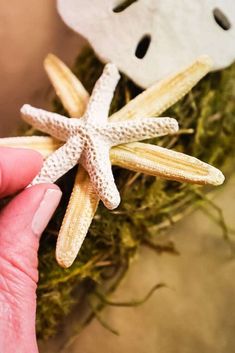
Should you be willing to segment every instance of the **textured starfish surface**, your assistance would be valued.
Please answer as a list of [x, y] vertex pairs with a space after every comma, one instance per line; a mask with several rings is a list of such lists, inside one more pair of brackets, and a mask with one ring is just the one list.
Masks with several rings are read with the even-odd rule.
[[116, 208], [120, 202], [120, 197], [113, 177], [110, 158], [110, 148], [114, 146], [122, 144], [164, 135], [174, 133], [178, 130], [178, 125], [176, 119], [166, 118], [137, 118], [133, 120], [128, 120], [120, 122], [108, 122], [108, 114], [113, 96], [114, 90], [120, 77], [116, 67], [112, 64], [107, 64], [104, 69], [103, 74], [97, 82], [91, 96], [86, 110], [83, 116], [79, 119], [69, 119], [58, 114], [52, 113], [26, 105], [22, 107], [21, 112], [24, 120], [25, 120], [36, 128], [51, 135], [60, 140], [67, 142], [52, 154], [45, 162], [40, 174], [33, 180], [32, 184], [51, 182], [53, 183], [79, 162], [87, 171], [90, 177], [94, 189], [107, 208], [112, 209]]
[[[181, 153], [157, 146], [140, 142], [134, 142], [113, 147], [110, 152], [110, 157], [112, 164], [138, 172], [142, 172], [151, 175], [184, 182], [217, 185], [223, 183], [224, 178], [222, 173], [217, 169], [195, 158]], [[207, 74], [211, 66], [211, 60], [206, 56], [202, 56], [187, 67], [162, 81], [158, 82], [129, 102], [124, 107], [109, 118], [109, 122], [122, 122], [140, 117], [158, 116], [185, 95], [201, 78]], [[79, 165], [73, 189], [63, 222], [58, 237], [56, 249], [56, 257], [59, 264], [63, 267], [71, 266], [79, 251], [94, 216], [99, 202], [99, 198], [92, 185], [89, 175], [83, 167]], [[75, 118], [84, 115], [89, 99], [89, 95], [78, 79], [63, 62], [53, 55], [49, 54], [45, 61], [45, 68], [58, 96], [71, 117]], [[26, 137], [5, 138], [0, 139], [0, 145], [15, 147], [33, 148], [41, 153], [45, 159], [61, 147], [63, 143], [56, 139], [46, 136], [30, 136]]]

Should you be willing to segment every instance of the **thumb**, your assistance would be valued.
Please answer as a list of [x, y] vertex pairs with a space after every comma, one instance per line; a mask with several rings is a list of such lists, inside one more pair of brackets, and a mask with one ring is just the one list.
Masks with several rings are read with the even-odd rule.
[[52, 184], [41, 184], [26, 189], [14, 198], [3, 210], [0, 215], [0, 257], [11, 262], [15, 266], [32, 277], [33, 271], [37, 269], [37, 253], [40, 235], [41, 235], [53, 214], [60, 200], [62, 193], [56, 185]]
[[30, 352], [34, 353], [38, 352], [35, 333], [36, 295], [36, 284], [38, 276], [37, 265], [37, 253], [40, 236], [49, 221], [57, 206], [61, 197], [61, 192], [58, 187], [52, 184], [41, 184], [24, 190], [9, 203], [0, 214], [0, 333], [0, 352], [5, 352], [12, 353], [16, 351], [21, 353], [26, 352]]

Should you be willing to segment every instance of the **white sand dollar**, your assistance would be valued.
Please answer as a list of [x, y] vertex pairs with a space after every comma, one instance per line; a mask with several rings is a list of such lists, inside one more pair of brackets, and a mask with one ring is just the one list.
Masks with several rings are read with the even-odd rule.
[[145, 88], [173, 72], [186, 65], [200, 55], [207, 54], [212, 58], [214, 63], [213, 70], [224, 68], [233, 62], [235, 58], [235, 0], [137, 0], [133, 1], [115, 0], [57, 0], [59, 12], [63, 19], [70, 27], [84, 36], [90, 43], [103, 62], [113, 61], [121, 71], [125, 73], [138, 84]]

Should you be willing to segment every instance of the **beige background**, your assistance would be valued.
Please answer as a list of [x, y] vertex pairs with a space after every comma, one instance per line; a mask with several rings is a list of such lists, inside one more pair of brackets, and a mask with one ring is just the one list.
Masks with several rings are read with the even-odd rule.
[[55, 54], [70, 64], [82, 45], [82, 39], [66, 27], [56, 13], [55, 0], [16, 0], [6, 1], [0, 0], [0, 41], [1, 45], [0, 66], [0, 115], [1, 119], [0, 132], [1, 136], [6, 136], [13, 133], [11, 132], [20, 118], [19, 111], [20, 107], [25, 103], [29, 103], [41, 107], [45, 107], [48, 102], [47, 97], [49, 87], [49, 83], [43, 68], [43, 60], [49, 51]]
[[[97, 353], [102, 352], [117, 353], [121, 352], [136, 353], [235, 353], [235, 310], [235, 260], [227, 243], [222, 239], [220, 230], [198, 211], [184, 221], [174, 227], [168, 237], [174, 239], [181, 256], [176, 257], [164, 254], [160, 257], [148, 249], [142, 249], [140, 256], [133, 265], [129, 274], [113, 298], [125, 300], [141, 297], [157, 282], [163, 281], [171, 288], [158, 291], [143, 307], [126, 309], [108, 308], [103, 312], [103, 317], [116, 329], [120, 332], [120, 336], [116, 337], [102, 328], [98, 322], [94, 321], [83, 332], [67, 352]], [[48, 93], [50, 86], [42, 66], [43, 59], [48, 52], [53, 52], [70, 64], [84, 42], [63, 24], [56, 13], [54, 0], [12, 0], [8, 2], [0, 0], [0, 39], [1, 43], [0, 70], [1, 85], [0, 90], [0, 98], [1, 136], [9, 136], [19, 122], [19, 109], [22, 104], [27, 102], [44, 108], [48, 103]], [[225, 189], [217, 192], [216, 203], [223, 207], [228, 224], [235, 225], [234, 215], [235, 177]], [[57, 353], [64, 337], [60, 336], [54, 340], [40, 344], [40, 353]], [[69, 322], [65, 331], [70, 332]]]

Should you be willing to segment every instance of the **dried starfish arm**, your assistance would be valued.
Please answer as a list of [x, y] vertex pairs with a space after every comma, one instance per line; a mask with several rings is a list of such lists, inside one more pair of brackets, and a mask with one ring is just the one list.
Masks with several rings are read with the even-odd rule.
[[93, 143], [92, 148], [98, 156], [102, 152], [102, 159], [96, 158], [86, 158], [86, 164], [85, 166], [89, 174], [91, 182], [98, 196], [103, 202], [107, 208], [112, 209], [116, 208], [120, 202], [120, 197], [119, 192], [115, 184], [114, 177], [113, 178], [112, 168], [109, 155], [110, 147], [108, 144], [102, 146], [102, 150], [100, 149], [100, 145]]
[[79, 167], [73, 189], [62, 225], [58, 236], [56, 248], [56, 257], [57, 261], [61, 266], [66, 268], [71, 266], [77, 255], [86, 235], [97, 208], [99, 201], [98, 197], [94, 190], [87, 173], [80, 165]]
[[[71, 169], [77, 164], [80, 157], [82, 151], [83, 145], [80, 139], [76, 137], [72, 137], [62, 146], [58, 149], [50, 156], [46, 159], [40, 172], [35, 178], [32, 182], [32, 185], [43, 183], [53, 183], [57, 180], [63, 175], [65, 170], [69, 171]], [[76, 143], [76, 149], [73, 148]]]
[[69, 129], [67, 128], [67, 124], [68, 118], [55, 113], [51, 113], [44, 110], [35, 108], [27, 104], [25, 104], [21, 109], [22, 118], [24, 120], [35, 128], [39, 130], [49, 134], [58, 139], [64, 141], [68, 139], [69, 135]]
[[[175, 134], [178, 130], [178, 123], [175, 119], [166, 117], [164, 118], [153, 118], [138, 118], [133, 120], [120, 122], [112, 122], [108, 124], [107, 130], [107, 136], [112, 134], [112, 146], [138, 141], [155, 137], [163, 136], [169, 134]], [[115, 131], [114, 135], [111, 131]]]
[[190, 65], [177, 73], [157, 83], [140, 94], [121, 109], [110, 117], [111, 121], [131, 119], [138, 117], [159, 116], [165, 111], [189, 92], [210, 70], [212, 63], [211, 59], [207, 56], [203, 55], [196, 60]]
[[86, 90], [82, 84], [66, 65], [53, 54], [48, 54], [44, 62], [44, 66], [47, 73], [55, 89], [56, 93], [62, 102], [64, 107], [69, 113], [70, 117], [77, 117], [82, 116], [87, 106], [89, 98], [89, 94]]
[[82, 166], [79, 166], [76, 176], [73, 189], [70, 198], [62, 224], [58, 236], [56, 247], [56, 257], [57, 261], [62, 267], [67, 268], [71, 266], [77, 256], [78, 252], [87, 233], [96, 212], [100, 200], [92, 185], [88, 174]]
[[[60, 231], [57, 243], [56, 254], [57, 260], [60, 265], [64, 267], [69, 267], [73, 262], [76, 257], [83, 240], [84, 239], [98, 206], [99, 200], [92, 187], [89, 177], [81, 166], [79, 169], [68, 207]], [[210, 68], [211, 64], [208, 57], [202, 57], [187, 68], [178, 74], [155, 85], [130, 102], [118, 112], [111, 116], [109, 120], [123, 120], [127, 118], [135, 118], [139, 116], [144, 116], [159, 115], [165, 110], [186, 94], [201, 78], [207, 74]], [[77, 79], [65, 65], [58, 59], [54, 60], [55, 57], [49, 56], [45, 62], [45, 68], [58, 95], [71, 116], [74, 116], [74, 106], [76, 106], [77, 95], [80, 96], [80, 89], [76, 83]], [[132, 156], [132, 160], [135, 161], [135, 152], [130, 150], [128, 154]], [[75, 207], [81, 199], [82, 207]], [[64, 87], [67, 88], [64, 95]]]
[[182, 153], [164, 148], [154, 145], [141, 143], [135, 142], [137, 143], [128, 144], [113, 148], [110, 153], [111, 163], [120, 167], [147, 174], [173, 180], [190, 183], [218, 185], [222, 184], [224, 180], [224, 176], [218, 169], [191, 156], [186, 155]]
[[120, 75], [115, 65], [110, 63], [105, 66], [103, 73], [96, 83], [92, 92], [87, 108], [88, 113], [87, 117], [87, 121], [90, 122], [95, 121], [100, 123], [107, 120], [111, 102], [113, 98], [114, 92], [117, 84], [120, 78]]
[[50, 137], [46, 136], [28, 136], [24, 137], [14, 137], [4, 138], [0, 139], [0, 146], [6, 147], [25, 148], [33, 149], [41, 153], [44, 159], [46, 158], [60, 147], [62, 143], [59, 141]]

